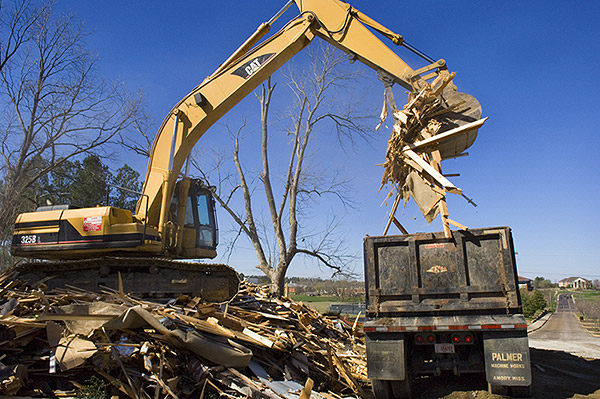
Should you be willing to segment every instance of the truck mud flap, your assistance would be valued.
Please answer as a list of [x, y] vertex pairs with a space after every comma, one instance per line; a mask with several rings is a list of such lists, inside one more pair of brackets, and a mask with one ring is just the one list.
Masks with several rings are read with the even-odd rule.
[[406, 369], [407, 371], [406, 363], [404, 334], [381, 334], [365, 335], [368, 377], [371, 379], [384, 380], [404, 380], [407, 378]]
[[531, 374], [530, 355], [527, 336], [526, 332], [499, 332], [488, 332], [483, 334], [484, 353], [486, 374], [486, 379], [491, 386], [531, 386]]

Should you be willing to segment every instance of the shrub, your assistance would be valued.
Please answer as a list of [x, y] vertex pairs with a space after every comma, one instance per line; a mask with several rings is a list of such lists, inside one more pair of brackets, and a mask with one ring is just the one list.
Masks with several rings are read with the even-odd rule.
[[542, 310], [548, 305], [543, 295], [540, 291], [536, 290], [533, 293], [523, 298], [523, 312], [526, 317], [532, 317], [538, 310]]
[[108, 397], [107, 390], [107, 383], [95, 376], [92, 376], [81, 389], [78, 390], [76, 394], [77, 399], [105, 399]]

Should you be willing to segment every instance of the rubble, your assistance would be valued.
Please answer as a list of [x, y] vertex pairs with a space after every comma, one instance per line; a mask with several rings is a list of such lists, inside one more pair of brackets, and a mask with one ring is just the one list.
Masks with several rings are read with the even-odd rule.
[[324, 316], [304, 305], [287, 298], [274, 298], [266, 287], [243, 283], [238, 294], [228, 303], [201, 303], [198, 298], [180, 297], [165, 304], [141, 300], [120, 292], [108, 290], [95, 293], [71, 287], [46, 291], [43, 281], [32, 288], [19, 279], [13, 268], [0, 275], [0, 393], [7, 396], [32, 397], [116, 397], [136, 399], [184, 398], [316, 398], [371, 397], [367, 376], [364, 341], [358, 334], [355, 324]]
[[394, 123], [388, 142], [385, 160], [382, 164], [384, 171], [381, 184], [381, 188], [389, 184], [388, 198], [395, 198], [384, 233], [386, 235], [392, 221], [404, 235], [409, 233], [394, 216], [401, 198], [407, 203], [412, 196], [428, 223], [432, 222], [440, 213], [446, 237], [451, 237], [449, 226], [451, 224], [461, 229], [467, 229], [463, 225], [450, 219], [446, 202], [446, 193], [460, 194], [472, 204], [476, 205], [442, 174], [441, 164], [442, 160], [468, 155], [465, 151], [475, 140], [478, 128], [483, 125], [487, 118], [481, 119], [481, 107], [475, 98], [467, 94], [456, 92], [456, 87], [451, 83], [456, 74], [445, 70], [430, 83], [420, 82], [409, 94], [407, 104], [401, 109], [397, 109], [390, 83], [386, 85], [384, 103], [377, 130], [388, 117], [388, 105], [392, 112]]

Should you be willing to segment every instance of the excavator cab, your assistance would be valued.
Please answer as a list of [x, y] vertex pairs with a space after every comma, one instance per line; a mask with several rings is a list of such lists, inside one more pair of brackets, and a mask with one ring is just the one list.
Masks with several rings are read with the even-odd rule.
[[218, 230], [215, 206], [215, 201], [212, 194], [212, 188], [205, 185], [202, 180], [185, 178], [177, 182], [172, 200], [167, 232], [168, 249], [178, 257], [189, 258], [213, 258], [217, 255], [216, 250], [218, 243]]

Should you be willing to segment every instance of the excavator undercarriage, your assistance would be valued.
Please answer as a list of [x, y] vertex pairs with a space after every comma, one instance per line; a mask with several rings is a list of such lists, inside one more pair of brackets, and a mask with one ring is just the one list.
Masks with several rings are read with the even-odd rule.
[[223, 264], [213, 264], [173, 261], [172, 259], [155, 257], [111, 257], [61, 261], [26, 261], [17, 266], [20, 278], [28, 281], [34, 288], [42, 286], [49, 290], [56, 290], [65, 287], [72, 287], [95, 292], [106, 290], [122, 291], [131, 295], [147, 299], [175, 298], [181, 295], [188, 295], [199, 298], [203, 301], [219, 303], [228, 301], [238, 292], [239, 277], [233, 268]]

